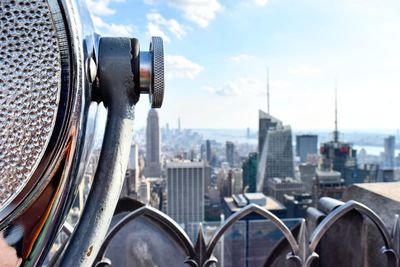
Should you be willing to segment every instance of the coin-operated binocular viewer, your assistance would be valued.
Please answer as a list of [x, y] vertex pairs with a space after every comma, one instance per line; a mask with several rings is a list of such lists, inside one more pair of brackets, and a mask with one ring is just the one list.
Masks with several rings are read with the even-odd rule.
[[95, 123], [89, 119], [90, 107], [103, 103], [107, 110], [107, 120], [98, 164], [87, 200], [78, 223], [65, 246], [60, 249], [58, 261], [54, 263], [60, 266], [91, 266], [109, 226], [119, 196], [127, 165], [134, 119], [134, 108], [141, 94], [149, 94], [152, 108], [161, 108], [164, 91], [164, 55], [162, 38], [152, 37], [149, 51], [140, 51], [138, 40], [129, 38], [103, 38], [94, 33], [89, 14], [82, 0], [1, 0], [0, 5], [0, 216], [0, 266], [41, 266], [64, 223], [74, 201], [85, 170], [93, 143]]

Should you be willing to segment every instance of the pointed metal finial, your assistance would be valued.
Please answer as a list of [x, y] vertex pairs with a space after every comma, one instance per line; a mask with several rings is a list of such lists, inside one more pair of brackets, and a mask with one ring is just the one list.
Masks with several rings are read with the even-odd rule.
[[296, 262], [297, 266], [302, 267], [307, 267], [311, 266], [312, 262], [320, 256], [311, 250], [309, 244], [309, 236], [305, 219], [302, 219], [297, 239], [298, 245], [298, 251], [294, 253], [290, 253], [287, 257], [288, 259], [293, 260]]
[[202, 227], [202, 223], [200, 223], [199, 226], [198, 234], [196, 243], [194, 248], [195, 254], [190, 256], [185, 262], [186, 263], [192, 266], [197, 267], [204, 267], [209, 266], [213, 263], [217, 263], [218, 262], [216, 258], [212, 255], [209, 257], [207, 255], [207, 246], [205, 242], [204, 235]]

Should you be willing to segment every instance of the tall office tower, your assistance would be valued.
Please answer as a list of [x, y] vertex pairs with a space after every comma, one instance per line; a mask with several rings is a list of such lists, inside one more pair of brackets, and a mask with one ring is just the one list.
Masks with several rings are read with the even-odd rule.
[[230, 170], [228, 175], [231, 175], [232, 177], [232, 193], [235, 194], [239, 194], [243, 193], [243, 170], [240, 168], [235, 168]]
[[395, 136], [391, 135], [393, 136], [388, 136], [388, 137], [384, 139], [384, 167], [389, 168], [394, 168], [395, 166]]
[[211, 142], [210, 140], [206, 140], [206, 159], [209, 164], [211, 163], [212, 152], [211, 149]]
[[[322, 161], [326, 167], [327, 166], [330, 165], [333, 170], [341, 173], [346, 185], [363, 182], [361, 177], [358, 175], [358, 171], [356, 154], [356, 150], [352, 149], [352, 145], [349, 143], [338, 141], [332, 140], [321, 145], [320, 152], [322, 156]], [[320, 169], [325, 170], [330, 168], [323, 167]]]
[[178, 121], [178, 132], [181, 132], [181, 119], [179, 116]]
[[206, 146], [203, 144], [201, 144], [200, 149], [200, 160], [204, 161], [205, 159], [206, 161]]
[[228, 197], [232, 196], [233, 192], [233, 178], [231, 173], [228, 173], [221, 182], [220, 188], [219, 188], [221, 200], [223, 200], [224, 197]]
[[292, 132], [290, 126], [285, 126], [277, 125], [277, 127], [269, 129], [264, 145], [262, 154], [259, 161], [257, 172], [257, 191], [268, 195], [268, 180], [274, 178], [279, 178], [294, 177], [294, 164], [293, 159], [292, 136]]
[[138, 145], [136, 144], [132, 144], [131, 147], [129, 157], [127, 170], [125, 175], [125, 179], [121, 193], [120, 197], [131, 196], [131, 198], [133, 194], [138, 191], [138, 188], [140, 184], [139, 173], [140, 172], [139, 167]]
[[242, 164], [243, 174], [243, 188], [244, 192], [256, 192], [256, 184], [257, 172], [258, 156], [256, 152], [254, 153], [250, 153], [248, 157], [249, 158], [246, 158]]
[[150, 201], [150, 182], [146, 179], [142, 179], [142, 180], [138, 186], [138, 200], [143, 203], [146, 204], [148, 204]]
[[307, 162], [308, 155], [314, 155], [318, 154], [318, 150], [317, 146], [318, 140], [318, 136], [316, 135], [297, 135], [296, 138], [296, 155], [300, 158], [300, 162], [303, 163]]
[[247, 128], [246, 134], [246, 138], [249, 139], [251, 134], [250, 129], [251, 128]]
[[166, 162], [167, 180], [167, 214], [178, 223], [182, 223], [186, 225], [193, 222], [202, 222], [204, 219], [204, 195], [205, 193], [204, 186], [206, 178], [206, 166], [205, 162]]
[[234, 167], [235, 161], [235, 146], [233, 142], [227, 141], [226, 144], [226, 160], [229, 164], [230, 167]]
[[357, 160], [356, 155], [356, 150], [352, 149], [352, 144], [340, 141], [339, 140], [338, 122], [337, 109], [337, 91], [335, 86], [335, 128], [333, 134], [333, 140], [322, 144], [320, 148], [320, 153], [322, 156], [322, 161], [325, 165], [321, 169], [325, 171], [327, 170], [326, 166], [330, 165], [333, 170], [339, 172], [344, 180], [346, 185], [363, 182], [361, 178], [358, 174]]
[[146, 177], [161, 177], [160, 149], [160, 136], [159, 119], [157, 111], [154, 109], [150, 109], [147, 119], [146, 138], [146, 153], [145, 166], [144, 173]]
[[282, 125], [282, 122], [277, 119], [273, 117], [268, 113], [265, 112], [261, 110], [259, 110], [259, 121], [258, 142], [258, 155], [261, 155], [265, 140], [267, 136], [268, 132], [270, 128], [274, 128], [278, 125]]
[[299, 165], [300, 179], [301, 179], [303, 183], [305, 188], [305, 192], [311, 194], [313, 193], [313, 187], [316, 174], [316, 170], [317, 166], [313, 164], [308, 163], [304, 163]]

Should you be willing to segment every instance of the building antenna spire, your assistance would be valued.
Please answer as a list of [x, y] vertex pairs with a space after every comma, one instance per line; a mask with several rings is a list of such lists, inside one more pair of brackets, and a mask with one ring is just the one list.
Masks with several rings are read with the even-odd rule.
[[337, 142], [338, 142], [339, 138], [338, 123], [338, 114], [337, 103], [338, 105], [337, 96], [337, 81], [335, 77], [334, 84], [335, 101], [335, 124], [334, 137], [334, 141]]
[[267, 94], [267, 113], [270, 114], [270, 95], [269, 80], [269, 69], [267, 66], [266, 73], [266, 78]]

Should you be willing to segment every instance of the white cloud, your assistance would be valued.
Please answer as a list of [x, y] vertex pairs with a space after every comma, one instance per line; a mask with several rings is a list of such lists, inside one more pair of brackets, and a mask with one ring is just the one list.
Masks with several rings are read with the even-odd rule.
[[239, 78], [239, 79], [224, 84], [220, 87], [216, 88], [210, 86], [204, 87], [205, 90], [213, 94], [224, 96], [241, 96], [250, 95], [255, 96], [264, 94], [266, 91], [265, 83], [257, 79], [251, 78]]
[[318, 68], [317, 68], [303, 65], [292, 68], [291, 68], [288, 70], [289, 74], [303, 76], [311, 77], [318, 76], [321, 74], [321, 70]]
[[91, 13], [95, 15], [102, 16], [111, 15], [115, 14], [116, 11], [109, 6], [111, 2], [123, 2], [123, 0], [86, 0], [88, 7]]
[[204, 69], [205, 68], [198, 64], [191, 61], [183, 56], [180, 56], [166, 55], [166, 74], [167, 78], [186, 78], [193, 79], [200, 73], [204, 70]]
[[135, 26], [130, 24], [125, 25], [125, 24], [106, 23], [103, 19], [97, 16], [93, 15], [92, 14], [92, 19], [97, 32], [104, 36], [109, 36], [126, 37], [130, 37], [132, 36], [134, 31], [135, 31]]
[[[217, 12], [223, 11], [223, 6], [219, 2], [219, 0], [164, 0], [167, 4], [181, 11], [186, 19], [195, 23], [201, 27], [205, 28], [216, 16]], [[153, 5], [163, 1], [157, 0], [144, 0], [145, 3]]]
[[170, 39], [166, 33], [159, 27], [161, 26], [155, 23], [149, 22], [147, 25], [147, 34], [149, 37], [152, 36], [158, 36], [162, 38], [164, 42], [170, 42]]
[[[240, 78], [233, 81], [228, 82], [219, 87], [215, 87], [209, 86], [203, 87], [203, 89], [210, 93], [217, 95], [224, 96], [266, 96], [266, 83], [265, 81], [253, 78]], [[287, 89], [291, 87], [291, 83], [287, 81], [283, 80], [274, 80], [270, 82], [270, 86], [271, 90], [279, 89], [280, 90]]]
[[241, 55], [233, 56], [229, 57], [229, 59], [236, 62], [240, 62], [253, 58], [253, 56], [245, 54], [239, 54]]
[[151, 12], [146, 15], [148, 21], [147, 28], [147, 35], [150, 36], [158, 36], [162, 37], [165, 41], [169, 43], [170, 39], [163, 29], [167, 30], [173, 34], [179, 39], [185, 35], [186, 35], [187, 31], [187, 27], [181, 24], [177, 21], [174, 19], [167, 19], [165, 18], [160, 14], [156, 12]]
[[117, 11], [109, 6], [113, 2], [122, 2], [125, 0], [86, 0], [86, 2], [90, 11], [93, 23], [96, 31], [102, 35], [106, 36], [110, 36], [127, 37], [132, 36], [136, 28], [134, 25], [130, 24], [106, 23], [102, 18], [104, 16], [114, 15]]
[[268, 2], [268, 0], [253, 0], [253, 3], [257, 4], [255, 5], [265, 6]]

